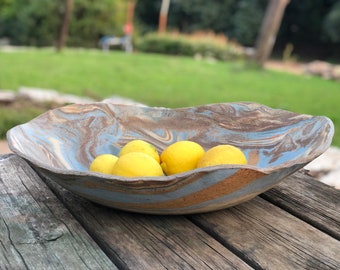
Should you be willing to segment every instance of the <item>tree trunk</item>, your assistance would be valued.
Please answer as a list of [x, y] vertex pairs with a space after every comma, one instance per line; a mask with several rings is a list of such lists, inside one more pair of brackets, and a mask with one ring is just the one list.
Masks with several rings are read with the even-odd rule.
[[70, 19], [73, 7], [73, 0], [66, 0], [65, 3], [63, 18], [63, 19], [59, 35], [57, 43], [57, 51], [61, 51], [64, 47], [66, 42], [69, 27]]
[[291, 0], [270, 0], [265, 13], [260, 30], [256, 43], [255, 49], [254, 60], [255, 64], [262, 68], [267, 60], [270, 56], [274, 45], [279, 28], [280, 27], [284, 12], [286, 7]]
[[162, 0], [162, 3], [159, 17], [159, 21], [158, 32], [160, 33], [164, 33], [166, 31], [167, 23], [167, 19], [170, 2], [170, 0]]

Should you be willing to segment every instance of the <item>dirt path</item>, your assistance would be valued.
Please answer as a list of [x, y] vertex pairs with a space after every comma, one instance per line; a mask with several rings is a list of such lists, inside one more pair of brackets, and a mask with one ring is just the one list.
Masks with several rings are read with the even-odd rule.
[[267, 62], [266, 61], [265, 68], [280, 71], [282, 71], [299, 75], [302, 75], [304, 71], [304, 63], [292, 62], [287, 62], [272, 60], [271, 60]]

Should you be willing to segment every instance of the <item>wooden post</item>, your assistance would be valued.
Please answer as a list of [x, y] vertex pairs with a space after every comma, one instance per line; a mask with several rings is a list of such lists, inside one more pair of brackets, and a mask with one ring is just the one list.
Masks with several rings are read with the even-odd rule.
[[129, 0], [128, 3], [127, 9], [126, 24], [130, 24], [133, 25], [133, 21], [135, 5], [134, 0]]
[[170, 2], [170, 0], [162, 0], [162, 3], [159, 17], [159, 21], [158, 32], [160, 33], [164, 33], [166, 31], [167, 23], [167, 19]]
[[132, 38], [133, 30], [133, 21], [135, 5], [135, 1], [133, 0], [129, 0], [128, 2], [127, 9], [126, 22], [124, 26], [124, 29], [125, 41], [123, 45], [124, 48], [126, 52], [131, 53], [133, 50]]
[[291, 0], [270, 0], [265, 13], [264, 19], [263, 19], [259, 34], [257, 39], [255, 48], [254, 61], [258, 66], [262, 68], [267, 59], [269, 58], [273, 48], [279, 28], [280, 27], [284, 12], [286, 7]]

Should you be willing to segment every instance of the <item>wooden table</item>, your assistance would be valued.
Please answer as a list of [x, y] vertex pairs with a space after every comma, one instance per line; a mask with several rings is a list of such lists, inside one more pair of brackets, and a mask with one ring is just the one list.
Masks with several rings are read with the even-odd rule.
[[247, 202], [231, 208], [211, 213], [182, 216], [156, 216], [130, 213], [112, 209], [95, 204], [76, 196], [47, 180], [42, 180], [26, 162], [15, 154], [0, 155], [0, 269], [324, 269], [340, 269], [340, 191], [314, 180], [302, 171], [297, 172], [269, 191]]

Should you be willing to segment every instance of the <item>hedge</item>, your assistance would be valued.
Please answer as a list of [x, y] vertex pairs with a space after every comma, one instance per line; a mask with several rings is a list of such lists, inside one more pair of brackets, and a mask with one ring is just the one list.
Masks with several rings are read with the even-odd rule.
[[198, 39], [192, 36], [176, 34], [166, 34], [150, 33], [138, 39], [135, 45], [138, 51], [149, 53], [156, 53], [172, 55], [191, 56], [199, 55], [203, 57], [211, 57], [223, 61], [240, 59], [244, 57], [244, 49], [238, 44], [230, 42], [225, 42], [225, 44], [209, 38], [204, 39], [203, 35]]

